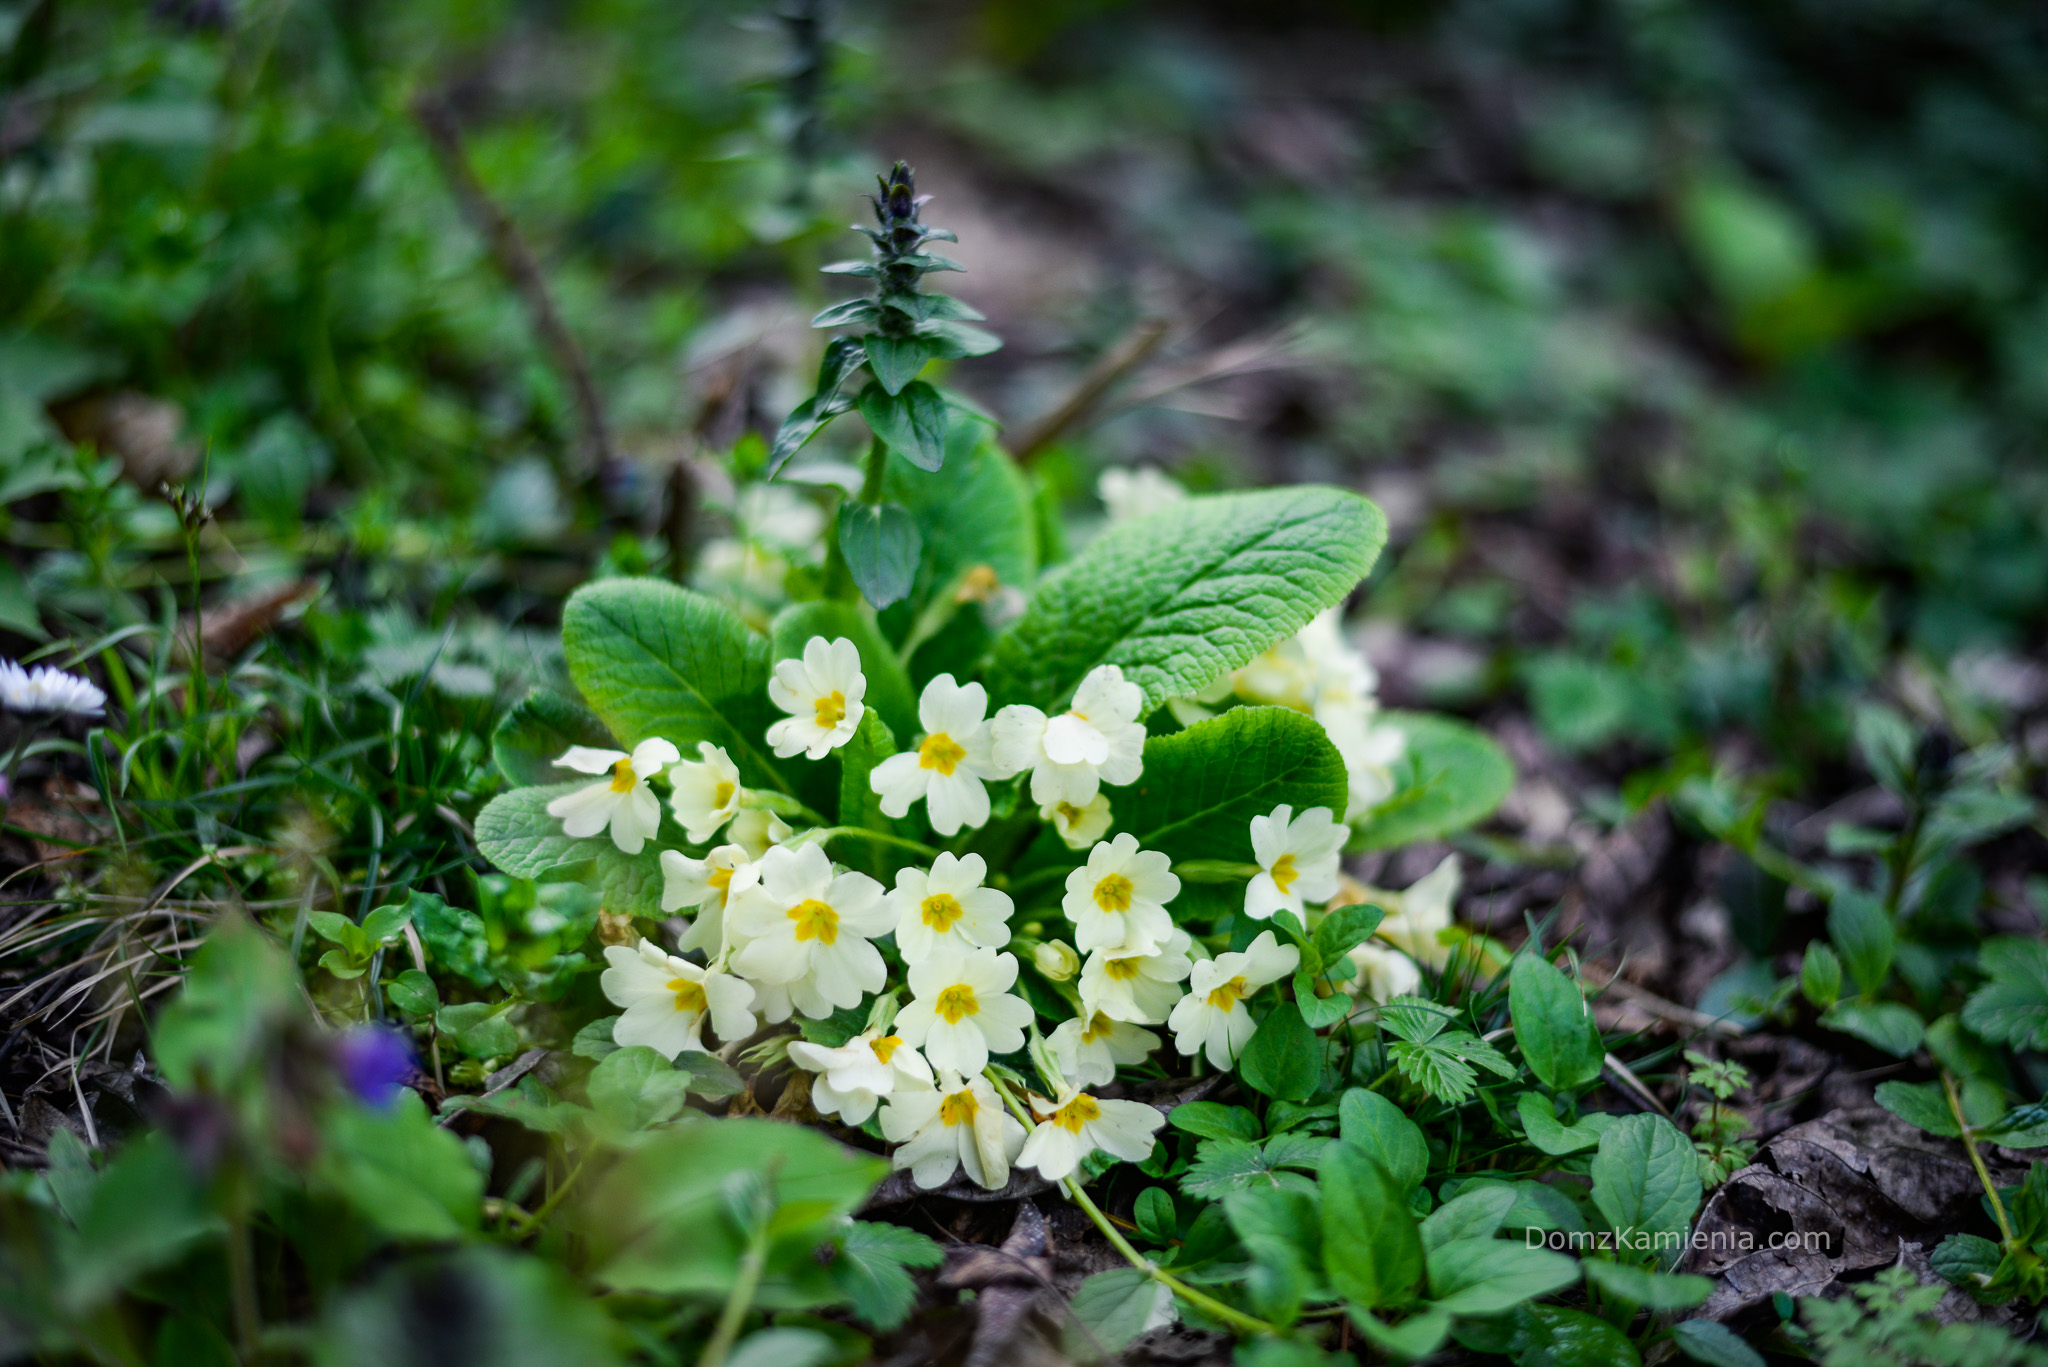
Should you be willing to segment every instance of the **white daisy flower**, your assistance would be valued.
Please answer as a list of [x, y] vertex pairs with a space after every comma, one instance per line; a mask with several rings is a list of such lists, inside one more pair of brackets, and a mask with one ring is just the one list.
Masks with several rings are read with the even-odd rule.
[[698, 745], [700, 760], [676, 762], [670, 770], [671, 808], [692, 844], [707, 844], [740, 810], [745, 793], [738, 770], [724, 749], [705, 740]]
[[1126, 832], [1094, 846], [1085, 865], [1068, 873], [1062, 907], [1076, 928], [1075, 945], [1081, 951], [1122, 948], [1149, 953], [1167, 940], [1173, 931], [1173, 922], [1164, 905], [1178, 894], [1180, 883], [1164, 853], [1140, 850], [1135, 836]]
[[909, 1169], [919, 1188], [940, 1188], [962, 1168], [977, 1185], [996, 1191], [1007, 1185], [1011, 1167], [1025, 1143], [1025, 1127], [1006, 1111], [990, 1084], [979, 1075], [964, 1081], [958, 1075], [944, 1071], [933, 1090], [897, 1089], [887, 1097], [879, 1119], [885, 1139], [899, 1146], [891, 1157], [897, 1170]]
[[1328, 807], [1314, 807], [1295, 817], [1290, 804], [1281, 804], [1269, 815], [1250, 819], [1250, 838], [1260, 871], [1247, 883], [1244, 913], [1255, 919], [1267, 919], [1283, 908], [1299, 917], [1305, 917], [1305, 902], [1324, 902], [1337, 894], [1341, 849], [1350, 836], [1349, 828], [1335, 823]]
[[836, 873], [820, 845], [771, 847], [759, 863], [759, 882], [734, 898], [728, 913], [732, 931], [747, 938], [731, 959], [734, 969], [754, 982], [785, 987], [796, 1010], [811, 1018], [825, 1018], [836, 1008], [857, 1006], [865, 993], [880, 992], [886, 977], [885, 964], [870, 939], [887, 933], [894, 923], [880, 885], [867, 875], [851, 871]]
[[1036, 708], [1021, 704], [1004, 707], [992, 722], [993, 756], [999, 777], [1008, 777], [1030, 768], [1032, 799], [1042, 807], [1063, 802], [1080, 810], [1095, 801], [1101, 783], [1122, 786], [1135, 781], [1141, 774], [1145, 729], [1139, 717], [1144, 701], [1142, 688], [1126, 680], [1117, 665], [1102, 665], [1093, 670], [1081, 681], [1069, 710], [1051, 718]]
[[1110, 1019], [1105, 1013], [1096, 1012], [1085, 1018], [1070, 1018], [1055, 1029], [1045, 1042], [1065, 1078], [1082, 1087], [1106, 1085], [1113, 1081], [1117, 1067], [1141, 1064], [1161, 1042], [1157, 1035], [1136, 1025]]
[[1000, 948], [1010, 940], [1009, 920], [1015, 905], [1005, 893], [982, 886], [986, 875], [986, 862], [976, 853], [960, 857], [941, 851], [928, 871], [907, 867], [899, 870], [890, 900], [896, 912], [896, 947], [907, 964], [919, 963], [940, 949]]
[[1099, 950], [1090, 955], [1081, 973], [1079, 989], [1084, 1010], [1135, 1024], [1158, 1024], [1164, 1022], [1185, 992], [1180, 984], [1189, 977], [1194, 963], [1189, 953], [1192, 941], [1187, 931], [1176, 928], [1156, 952], [1146, 953], [1115, 948]]
[[601, 986], [609, 1001], [625, 1009], [613, 1028], [613, 1040], [622, 1047], [646, 1045], [672, 1060], [682, 1051], [709, 1052], [701, 1037], [707, 1020], [720, 1039], [729, 1043], [746, 1038], [755, 1030], [752, 987], [735, 976], [705, 969], [663, 951], [657, 944], [644, 938], [633, 948], [616, 944], [605, 949], [608, 966], [601, 975]]
[[848, 1125], [860, 1125], [874, 1113], [879, 1099], [894, 1093], [898, 1087], [930, 1089], [934, 1080], [932, 1069], [922, 1056], [899, 1035], [885, 1035], [879, 1030], [870, 1030], [836, 1048], [795, 1040], [787, 1047], [792, 1060], [805, 1069], [820, 1075], [812, 1084], [811, 1098], [814, 1108], [824, 1115], [837, 1115]]
[[1019, 1166], [1034, 1167], [1047, 1179], [1056, 1182], [1072, 1174], [1089, 1154], [1100, 1149], [1126, 1161], [1139, 1162], [1151, 1155], [1157, 1133], [1167, 1117], [1155, 1107], [1136, 1102], [1099, 1098], [1071, 1087], [1063, 1087], [1055, 1107], [1031, 1132], [1017, 1160]]
[[893, 818], [905, 817], [912, 803], [923, 798], [927, 805], [927, 819], [936, 834], [951, 837], [964, 826], [979, 827], [987, 822], [991, 805], [983, 782], [997, 777], [991, 754], [986, 692], [980, 683], [956, 684], [951, 674], [940, 674], [927, 683], [919, 701], [919, 717], [925, 733], [916, 750], [890, 756], [873, 769], [869, 785], [881, 798], [881, 811]]
[[822, 637], [812, 637], [806, 645], [801, 658], [777, 661], [768, 686], [771, 701], [790, 716], [771, 724], [765, 737], [778, 757], [787, 758], [800, 753], [815, 761], [852, 738], [864, 715], [865, 680], [857, 647], [844, 636], [828, 642]]
[[12, 660], [0, 660], [0, 710], [28, 715], [55, 714], [98, 716], [103, 714], [106, 698], [105, 692], [85, 678], [45, 665], [29, 670]]
[[1111, 523], [1123, 522], [1180, 502], [1189, 497], [1186, 488], [1154, 466], [1132, 468], [1112, 467], [1104, 469], [1098, 477], [1097, 492], [1106, 509]]
[[909, 964], [907, 977], [913, 1000], [899, 1011], [895, 1027], [906, 1040], [921, 1047], [934, 1066], [968, 1075], [981, 1073], [991, 1054], [1007, 1054], [1025, 1047], [1024, 1031], [1035, 1015], [1029, 1004], [1011, 992], [1019, 969], [1015, 956], [985, 948], [966, 952], [942, 946], [921, 962]]
[[571, 747], [554, 764], [584, 774], [610, 774], [610, 779], [555, 798], [546, 807], [547, 814], [563, 820], [565, 833], [576, 838], [593, 837], [609, 828], [615, 847], [628, 856], [637, 855], [647, 839], [659, 831], [660, 804], [646, 782], [679, 759], [679, 750], [666, 739], [652, 738], [642, 741], [631, 753], [580, 746]]
[[1057, 835], [1069, 849], [1078, 850], [1088, 848], [1108, 831], [1112, 818], [1111, 806], [1106, 796], [1099, 792], [1094, 799], [1081, 807], [1062, 801], [1042, 805], [1038, 811], [1041, 819], [1051, 822]]
[[1421, 970], [1411, 957], [1399, 950], [1369, 940], [1354, 946], [1347, 954], [1356, 972], [1351, 986], [1354, 1000], [1363, 1003], [1385, 1004], [1403, 996], [1413, 995], [1421, 990], [1423, 983]]
[[1362, 889], [1357, 901], [1382, 907], [1388, 913], [1375, 932], [1375, 937], [1401, 950], [1421, 964], [1441, 969], [1451, 957], [1452, 947], [1441, 942], [1438, 934], [1452, 926], [1454, 904], [1463, 878], [1457, 854], [1452, 854], [1404, 891], [1396, 892], [1372, 888]]
[[1230, 952], [1193, 965], [1188, 992], [1173, 1009], [1167, 1023], [1175, 1033], [1177, 1051], [1188, 1056], [1205, 1049], [1207, 1058], [1218, 1070], [1229, 1068], [1256, 1028], [1243, 1002], [1258, 990], [1295, 972], [1300, 952], [1293, 946], [1278, 946], [1273, 933], [1264, 931], [1242, 952]]

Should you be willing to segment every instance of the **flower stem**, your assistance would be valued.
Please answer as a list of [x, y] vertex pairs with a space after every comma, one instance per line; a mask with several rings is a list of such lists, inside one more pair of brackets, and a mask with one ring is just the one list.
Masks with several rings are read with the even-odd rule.
[[769, 1247], [768, 1228], [764, 1220], [756, 1225], [738, 1265], [733, 1285], [713, 1333], [698, 1358], [697, 1367], [721, 1367], [731, 1351], [763, 1276]]
[[2010, 1249], [2015, 1241], [2015, 1235], [1996, 1187], [1989, 1175], [1975, 1141], [1971, 1127], [1965, 1119], [1953, 1076], [1946, 1068], [1942, 1070], [1942, 1085], [1946, 1099], [1973, 1167], [1989, 1199], [2006, 1248]]
[[522, 1213], [523, 1219], [514, 1237], [523, 1238], [547, 1220], [563, 1201], [587, 1165], [590, 1156], [587, 1151], [578, 1160], [543, 1203], [531, 1213]]
[[827, 827], [812, 834], [814, 839], [821, 842], [843, 837], [863, 839], [872, 843], [902, 848], [929, 860], [937, 857], [939, 850], [907, 838], [854, 826]]

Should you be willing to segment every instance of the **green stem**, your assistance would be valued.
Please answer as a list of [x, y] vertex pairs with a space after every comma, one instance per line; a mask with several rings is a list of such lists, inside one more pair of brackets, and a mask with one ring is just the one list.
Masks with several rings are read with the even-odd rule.
[[1945, 1068], [1942, 1072], [1942, 1084], [1946, 1099], [1973, 1167], [1989, 1199], [2006, 1248], [2010, 1250], [2015, 1242], [2015, 1235], [1996, 1187], [1992, 1181], [1976, 1144], [1971, 1127], [1965, 1119], [1953, 1075]]
[[854, 826], [836, 826], [809, 833], [816, 840], [822, 842], [844, 837], [862, 839], [872, 843], [905, 849], [928, 860], [935, 859], [940, 852], [934, 848], [907, 838]]
[[514, 1237], [522, 1239], [548, 1219], [564, 1200], [588, 1164], [589, 1154], [585, 1153], [574, 1165], [541, 1206], [525, 1215]]
[[721, 1367], [730, 1353], [763, 1276], [769, 1245], [766, 1221], [757, 1223], [736, 1271], [735, 1280], [712, 1336], [699, 1356], [697, 1367]]

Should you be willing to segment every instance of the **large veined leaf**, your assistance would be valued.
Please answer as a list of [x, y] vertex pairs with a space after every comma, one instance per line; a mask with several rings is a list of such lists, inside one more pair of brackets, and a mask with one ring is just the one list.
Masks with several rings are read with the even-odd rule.
[[920, 609], [934, 594], [950, 590], [969, 570], [985, 564], [1003, 585], [1027, 589], [1036, 575], [1039, 558], [1031, 488], [1023, 473], [997, 443], [992, 424], [958, 415], [947, 436], [945, 466], [935, 474], [914, 468], [899, 456], [889, 459], [884, 495], [907, 510], [922, 537], [922, 553], [910, 601]]
[[1630, 1240], [1626, 1247], [1675, 1255], [1677, 1244], [1673, 1241], [1688, 1229], [1701, 1200], [1702, 1184], [1693, 1147], [1671, 1122], [1658, 1116], [1639, 1114], [1618, 1119], [1601, 1138], [1590, 1168], [1593, 1201], [1616, 1233]]
[[725, 748], [750, 785], [787, 789], [765, 746], [765, 729], [778, 715], [767, 698], [769, 644], [729, 609], [707, 597], [661, 581], [637, 578], [605, 580], [586, 586], [571, 597], [564, 611], [563, 640], [572, 677], [590, 705], [627, 747], [649, 737], [667, 738], [693, 759], [696, 742], [708, 740]]
[[1372, 503], [1347, 491], [1311, 485], [1249, 493], [1194, 498], [1106, 530], [1084, 553], [1042, 581], [1026, 614], [993, 650], [988, 680], [993, 702], [1053, 706], [1065, 699], [1092, 668], [1113, 663], [1144, 690], [1147, 710], [1172, 698], [1190, 695], [1299, 630], [1318, 612], [1341, 601], [1370, 569], [1386, 539], [1385, 519]]
[[1381, 724], [1396, 726], [1407, 736], [1404, 757], [1393, 767], [1398, 787], [1392, 796], [1355, 825], [1350, 848], [1353, 852], [1389, 848], [1437, 838], [1469, 827], [1493, 813], [1512, 788], [1515, 776], [1513, 764], [1495, 741], [1476, 729], [1449, 718], [1432, 714], [1389, 711], [1381, 714]]
[[1424, 1254], [1417, 1227], [1407, 1208], [1407, 1194], [1396, 1179], [1362, 1149], [1342, 1140], [1324, 1150], [1320, 1184], [1325, 1269], [1332, 1290], [1361, 1308], [1402, 1305], [1411, 1299], [1423, 1278]]
[[493, 799], [477, 817], [475, 828], [478, 849], [499, 870], [517, 877], [537, 878], [570, 865], [590, 864], [592, 881], [602, 896], [604, 909], [617, 914], [658, 916], [663, 880], [658, 857], [660, 848], [684, 846], [687, 839], [664, 808], [661, 831], [633, 857], [621, 853], [607, 835], [577, 839], [564, 834], [562, 821], [545, 813], [548, 801], [588, 785], [593, 779], [579, 782], [520, 788]]
[[1341, 816], [1347, 796], [1346, 772], [1341, 757], [1315, 719], [1285, 707], [1239, 707], [1179, 732], [1146, 740], [1141, 778], [1125, 789], [1109, 789], [1115, 829], [1135, 834], [1143, 848], [1160, 850], [1175, 860], [1210, 859], [1249, 862], [1253, 857], [1249, 833], [1250, 818], [1269, 814], [1278, 804], [1291, 804], [1297, 813], [1320, 805]]
[[608, 749], [616, 743], [599, 718], [576, 700], [546, 689], [534, 689], [508, 712], [493, 732], [493, 756], [501, 772], [515, 784], [544, 784], [562, 782], [572, 772], [555, 766], [554, 761], [573, 745]]

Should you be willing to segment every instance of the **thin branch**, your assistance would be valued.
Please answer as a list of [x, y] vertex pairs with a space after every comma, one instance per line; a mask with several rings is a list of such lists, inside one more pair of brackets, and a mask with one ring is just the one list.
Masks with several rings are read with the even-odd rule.
[[1155, 352], [1168, 335], [1169, 323], [1164, 319], [1154, 317], [1141, 320], [1088, 367], [1066, 399], [1019, 431], [1011, 446], [1012, 455], [1021, 463], [1029, 463], [1035, 456], [1080, 422], [1106, 394]]

